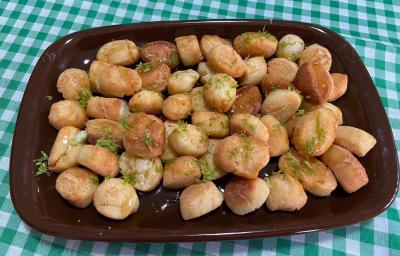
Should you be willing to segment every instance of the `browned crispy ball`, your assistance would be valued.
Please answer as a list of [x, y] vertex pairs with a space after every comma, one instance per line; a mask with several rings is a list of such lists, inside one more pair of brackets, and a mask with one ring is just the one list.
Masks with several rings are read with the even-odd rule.
[[135, 118], [136, 120], [129, 122], [130, 127], [126, 132], [123, 139], [123, 144], [125, 149], [128, 154], [139, 157], [146, 158], [153, 158], [158, 156], [162, 154], [164, 150], [165, 138], [165, 128], [163, 122], [158, 118], [156, 116], [140, 113], [141, 114], [140, 118]]
[[140, 50], [140, 57], [143, 62], [156, 62], [163, 63], [167, 64], [170, 68], [174, 68], [178, 65], [180, 61], [176, 46], [172, 43], [164, 41], [155, 41], [145, 44]]
[[333, 81], [331, 76], [327, 70], [320, 64], [303, 63], [300, 67], [295, 78], [294, 83], [297, 89], [300, 90], [305, 97], [306, 101], [314, 105], [320, 105], [326, 103], [334, 87]]
[[105, 137], [110, 138], [112, 138], [117, 144], [122, 145], [122, 140], [124, 132], [124, 128], [123, 127], [120, 123], [107, 119], [92, 119], [87, 122], [85, 131], [86, 131], [88, 135], [88, 139], [87, 139], [89, 143], [94, 144], [100, 139]]
[[228, 74], [234, 78], [238, 78], [242, 76], [246, 71], [246, 65], [239, 54], [230, 46], [224, 45], [218, 45], [213, 48], [207, 55], [207, 62], [210, 67], [216, 72]]
[[224, 193], [224, 199], [229, 208], [237, 215], [244, 215], [254, 211], [262, 206], [265, 202], [269, 194], [269, 187], [265, 181], [259, 178], [253, 179], [247, 179], [243, 178], [235, 177], [226, 185]]
[[263, 92], [270, 92], [271, 90], [278, 89], [288, 89], [288, 88], [290, 85], [290, 81], [278, 75], [274, 74], [266, 74], [263, 79], [261, 83], [261, 87]]
[[137, 69], [142, 80], [142, 89], [160, 92], [164, 91], [167, 87], [169, 79], [171, 75], [171, 71], [168, 65], [163, 63], [151, 62], [147, 62], [149, 63], [144, 63], [140, 65]]
[[233, 113], [249, 113], [253, 115], [257, 115], [257, 114], [260, 110], [261, 106], [262, 98], [261, 94], [257, 86], [249, 85], [250, 86], [246, 86], [240, 87], [237, 91], [237, 96], [231, 109], [232, 114]]
[[275, 53], [278, 43], [276, 37], [266, 32], [246, 32], [234, 38], [233, 46], [238, 53], [244, 58], [248, 56], [252, 57], [255, 56], [262, 56], [267, 58], [271, 56]]

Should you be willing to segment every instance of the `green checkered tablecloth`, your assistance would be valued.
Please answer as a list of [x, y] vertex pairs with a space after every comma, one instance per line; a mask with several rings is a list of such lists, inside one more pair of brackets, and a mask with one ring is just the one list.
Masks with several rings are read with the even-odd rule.
[[190, 1], [152, 1], [138, 0], [127, 3], [116, 1], [101, 3], [103, 1], [30, 1], [24, 0], [19, 2], [0, 0], [0, 176], [0, 255], [13, 255], [108, 254], [141, 254], [146, 255], [161, 254], [170, 255], [183, 254], [216, 255], [221, 254], [296, 255], [343, 255], [347, 254], [364, 255], [400, 255], [400, 196], [388, 210], [371, 220], [358, 224], [334, 230], [276, 238], [220, 242], [153, 244], [126, 244], [68, 240], [39, 233], [22, 222], [14, 209], [10, 198], [9, 185], [9, 163], [12, 138], [19, 106], [30, 75], [39, 57], [46, 48], [57, 39], [72, 32], [93, 27], [144, 21], [225, 18], [238, 18], [277, 19], [301, 21], [323, 25], [341, 34], [354, 46], [366, 65], [375, 83], [390, 120], [397, 146], [400, 149], [400, 40], [400, 4], [398, 0], [386, 1], [387, 3], [362, 0], [353, 1], [349, 4], [336, 1], [323, 1], [317, 5], [307, 1], [278, 0], [274, 1], [221, 1], [200, 0]]

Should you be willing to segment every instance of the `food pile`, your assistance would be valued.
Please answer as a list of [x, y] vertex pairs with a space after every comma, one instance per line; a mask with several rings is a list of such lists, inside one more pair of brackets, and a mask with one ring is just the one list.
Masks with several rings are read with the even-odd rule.
[[[328, 49], [318, 44], [306, 46], [298, 35], [288, 34], [279, 39], [264, 30], [257, 32], [246, 32], [237, 36], [232, 42], [217, 35], [188, 35], [175, 38], [175, 43], [163, 41], [149, 42], [139, 47], [131, 40], [117, 40], [104, 44], [99, 50], [88, 71], [75, 68], [66, 69], [59, 76], [56, 87], [65, 99], [52, 104], [48, 118], [51, 125], [59, 131], [48, 158], [45, 152], [36, 162], [39, 174], [52, 172], [59, 173], [55, 186], [60, 196], [76, 207], [84, 208], [93, 203], [99, 213], [111, 219], [124, 219], [140, 209], [137, 191], [150, 192], [160, 184], [169, 190], [183, 190], [179, 199], [181, 215], [184, 220], [194, 219], [217, 209], [224, 201], [234, 214], [245, 215], [258, 209], [265, 204], [270, 211], [298, 211], [307, 203], [307, 193], [320, 197], [329, 196], [339, 183], [347, 193], [353, 193], [368, 183], [368, 175], [356, 157], [364, 157], [377, 142], [372, 135], [355, 127], [343, 126], [342, 111], [332, 103], [346, 93], [348, 79], [347, 74], [329, 73], [333, 59]], [[261, 177], [260, 171], [268, 164], [270, 157], [279, 157], [279, 170], [265, 177]], [[228, 174], [232, 176], [222, 191], [212, 182]]]

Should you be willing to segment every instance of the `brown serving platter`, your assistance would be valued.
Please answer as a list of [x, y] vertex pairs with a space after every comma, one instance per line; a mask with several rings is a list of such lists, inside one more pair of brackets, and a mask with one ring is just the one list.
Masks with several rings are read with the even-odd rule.
[[[178, 21], [142, 23], [95, 28], [70, 34], [53, 43], [41, 56], [31, 76], [22, 101], [15, 130], [10, 163], [10, 181], [11, 195], [14, 206], [21, 218], [34, 229], [52, 235], [75, 239], [82, 239], [125, 242], [159, 242], [243, 239], [287, 235], [335, 228], [359, 222], [373, 217], [385, 210], [393, 201], [397, 193], [399, 176], [397, 156], [392, 133], [388, 120], [376, 89], [363, 63], [352, 46], [339, 35], [321, 26], [297, 22], [254, 20], [209, 20], [205, 21]], [[150, 193], [140, 193], [140, 210], [123, 221], [114, 221], [103, 217], [91, 206], [85, 209], [78, 209], [71, 206], [58, 195], [55, 189], [55, 182], [57, 175], [35, 177], [35, 167], [32, 161], [40, 156], [40, 151], [50, 152], [57, 131], [49, 125], [47, 117], [52, 103], [62, 99], [56, 88], [56, 82], [59, 75], [64, 69], [73, 67], [88, 70], [100, 46], [110, 41], [118, 39], [130, 39], [140, 45], [150, 41], [160, 40], [173, 41], [175, 37], [194, 34], [200, 37], [205, 34], [215, 34], [231, 39], [245, 31], [259, 31], [265, 24], [268, 31], [279, 38], [288, 33], [298, 34], [307, 44], [318, 43], [328, 48], [334, 57], [331, 72], [339, 72], [349, 74], [349, 84], [347, 93], [335, 103], [343, 110], [344, 124], [358, 127], [371, 133], [379, 142], [365, 157], [359, 159], [369, 175], [369, 183], [356, 193], [347, 194], [339, 186], [330, 197], [318, 198], [310, 195], [306, 206], [298, 212], [269, 212], [265, 206], [253, 213], [243, 216], [236, 216], [224, 205], [217, 210], [195, 220], [183, 221], [179, 212], [179, 192], [165, 189], [160, 186]], [[261, 175], [277, 169], [277, 159], [273, 158]], [[226, 182], [228, 177], [216, 182], [221, 189]], [[54, 99], [49, 101], [46, 95], [52, 95]]]

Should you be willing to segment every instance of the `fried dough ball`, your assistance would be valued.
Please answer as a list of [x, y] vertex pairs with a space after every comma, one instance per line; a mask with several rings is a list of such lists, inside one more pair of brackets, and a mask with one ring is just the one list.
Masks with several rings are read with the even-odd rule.
[[121, 146], [122, 146], [122, 139], [125, 131], [123, 126], [119, 123], [108, 119], [93, 119], [86, 122], [86, 127], [85, 131], [87, 132], [87, 139], [90, 144], [95, 144], [99, 139], [104, 138], [112, 139], [114, 142]]
[[165, 130], [164, 123], [160, 119], [155, 116], [147, 114], [142, 113], [138, 113], [131, 116], [127, 121], [130, 127], [131, 128], [127, 129], [123, 138], [123, 144], [126, 151], [129, 155], [135, 156], [143, 158], [154, 158], [159, 156], [163, 153], [165, 145]]
[[168, 92], [170, 95], [190, 92], [197, 82], [200, 77], [200, 75], [195, 71], [191, 69], [187, 69], [189, 70], [183, 70], [174, 72], [171, 76], [168, 81]]
[[135, 43], [129, 40], [125, 39], [126, 40], [115, 40], [107, 43], [102, 46], [99, 50], [96, 57], [99, 60], [116, 65], [127, 66], [131, 65], [135, 63], [139, 60], [139, 50]]
[[118, 121], [122, 119], [127, 115], [129, 111], [127, 102], [121, 99], [113, 98], [96, 97], [91, 97], [88, 102], [86, 110], [86, 113], [89, 117], [101, 119], [109, 119], [114, 121]]
[[190, 35], [186, 36], [183, 36], [175, 38], [176, 47], [177, 47], [179, 55], [184, 66], [192, 66], [202, 61], [203, 57], [197, 37], [194, 35]]
[[238, 89], [237, 91], [237, 95], [230, 111], [232, 113], [248, 113], [253, 115], [257, 115], [261, 108], [262, 98], [261, 94], [257, 86], [251, 85], [246, 85], [248, 86], [243, 86]]
[[202, 180], [215, 180], [220, 178], [224, 176], [224, 175], [228, 173], [224, 171], [217, 167], [214, 161], [214, 153], [217, 146], [220, 140], [218, 139], [209, 139], [209, 143], [207, 153], [201, 157], [198, 161], [202, 176]]
[[322, 162], [313, 157], [303, 157], [293, 150], [291, 150], [281, 156], [278, 164], [279, 168], [282, 172], [287, 174], [300, 181], [306, 191], [316, 196], [329, 196], [333, 190], [337, 187], [336, 179], [331, 170], [325, 166]]
[[234, 78], [238, 78], [242, 76], [246, 71], [246, 65], [240, 56], [232, 47], [225, 45], [218, 45], [211, 49], [207, 56], [207, 62], [210, 67], [217, 72], [226, 74]]
[[258, 175], [259, 171], [269, 162], [269, 151], [267, 146], [265, 146], [254, 139], [245, 135], [234, 134], [221, 140], [216, 147], [214, 155], [214, 163], [225, 172], [231, 172], [235, 175], [251, 179], [255, 179]]
[[265, 99], [261, 107], [261, 112], [264, 116], [268, 114], [273, 116], [281, 122], [284, 123], [297, 111], [301, 104], [301, 96], [296, 92], [287, 90], [277, 89], [270, 92]]
[[254, 211], [260, 208], [265, 202], [269, 194], [269, 188], [266, 182], [260, 178], [252, 179], [247, 179], [236, 177], [226, 185], [224, 192], [224, 199], [227, 205], [235, 214], [240, 215], [244, 215]]
[[175, 122], [168, 120], [164, 122], [165, 130], [165, 147], [164, 151], [160, 157], [160, 158], [162, 161], [166, 161], [174, 159], [178, 156], [177, 155], [174, 151], [169, 145], [169, 137], [172, 132], [177, 128], [179, 127], [179, 124]]
[[230, 120], [231, 126], [231, 132], [236, 133], [245, 134], [253, 138], [266, 146], [268, 146], [269, 133], [267, 128], [262, 121], [258, 118], [250, 114], [244, 113], [233, 114]]
[[58, 193], [66, 200], [71, 204], [76, 207], [81, 208], [85, 208], [92, 203], [94, 194], [99, 184], [99, 180], [96, 174], [92, 172], [85, 168], [75, 167], [67, 169], [63, 172], [57, 177], [55, 187]]
[[299, 36], [292, 34], [288, 34], [284, 36], [279, 40], [276, 53], [277, 57], [281, 57], [286, 58], [292, 61], [297, 61], [298, 59], [301, 55], [304, 49], [304, 42]]
[[192, 103], [193, 111], [204, 111], [211, 110], [213, 109], [209, 106], [207, 104], [204, 97], [204, 86], [199, 86], [201, 87], [196, 87], [191, 90], [189, 94], [192, 100]]
[[59, 76], [57, 82], [57, 90], [62, 94], [64, 99], [71, 100], [79, 100], [79, 95], [81, 91], [89, 91], [91, 88], [89, 78], [87, 73], [83, 70], [75, 68], [71, 68], [63, 71]]
[[270, 57], [275, 53], [278, 43], [276, 37], [266, 32], [246, 32], [234, 38], [233, 46], [236, 51], [244, 58], [248, 56], [252, 57], [255, 56], [262, 56], [266, 58]]
[[203, 84], [207, 83], [213, 75], [214, 75], [218, 72], [215, 72], [207, 63], [207, 62], [201, 62], [198, 64], [197, 73], [201, 76], [200, 80]]
[[91, 145], [82, 145], [79, 150], [77, 158], [77, 162], [81, 165], [86, 167], [96, 173], [104, 177], [115, 177], [119, 173], [118, 156], [112, 152], [105, 148], [97, 146]]
[[261, 118], [260, 119], [268, 130], [269, 138], [268, 137], [269, 152], [271, 157], [279, 156], [288, 151], [289, 149], [289, 143], [288, 134], [285, 128], [276, 118], [271, 115], [266, 115]]
[[299, 68], [294, 81], [293, 81], [297, 89], [301, 91], [307, 101], [311, 104], [316, 105], [320, 105], [326, 103], [328, 99], [334, 88], [334, 86], [332, 78], [328, 71], [321, 65], [317, 64], [305, 63]]
[[188, 220], [196, 218], [206, 214], [218, 208], [222, 204], [223, 200], [223, 195], [221, 191], [217, 188], [213, 182], [210, 181], [206, 183], [201, 183], [192, 185], [184, 189], [180, 197], [180, 211], [183, 219]]
[[274, 75], [279, 76], [291, 82], [293, 81], [295, 77], [298, 70], [297, 64], [294, 62], [286, 58], [274, 58], [269, 61], [268, 61], [267, 65], [268, 73]]
[[336, 131], [334, 143], [339, 146], [343, 147], [357, 155], [357, 156], [362, 157], [366, 155], [375, 145], [377, 141], [372, 135], [365, 131], [355, 127], [347, 126], [339, 126]]
[[104, 216], [113, 219], [117, 220], [121, 220], [127, 218], [131, 214], [137, 211], [139, 207], [139, 199], [134, 188], [127, 182], [121, 179], [117, 178], [110, 178], [104, 180], [99, 186], [96, 191], [94, 195], [94, 205], [97, 211]]
[[162, 111], [162, 112], [168, 119], [173, 120], [178, 120], [187, 118], [191, 113], [193, 109], [192, 106], [192, 101], [190, 96], [185, 94], [175, 94], [171, 96], [170, 96], [163, 102]]
[[140, 76], [136, 70], [135, 70], [120, 66], [111, 65], [105, 68], [104, 68], [98, 79], [97, 87], [96, 90], [105, 96], [112, 97], [117, 97], [121, 98], [125, 96], [130, 96], [142, 89], [142, 81]]
[[154, 41], [146, 44], [140, 49], [140, 57], [144, 62], [163, 63], [167, 64], [171, 69], [179, 65], [180, 60], [178, 54], [177, 47], [172, 43], [164, 41]]
[[78, 101], [72, 100], [62, 100], [51, 105], [50, 112], [48, 118], [51, 125], [58, 130], [64, 127], [68, 126], [72, 126], [80, 129], [84, 128], [86, 122], [88, 118], [87, 117], [84, 108], [80, 105]]
[[332, 145], [321, 157], [322, 161], [330, 168], [331, 168], [337, 179], [339, 183], [347, 193], [352, 193], [358, 190], [367, 184], [369, 180], [365, 169], [353, 154], [349, 151], [341, 147], [336, 145]]
[[190, 185], [195, 183], [201, 176], [201, 174], [199, 166], [198, 161], [195, 157], [191, 156], [182, 156], [175, 159], [170, 163], [166, 164], [163, 175], [163, 187], [170, 189], [181, 189], [189, 186]]
[[300, 182], [295, 179], [289, 175], [285, 174], [275, 174], [267, 178], [270, 185], [270, 193], [266, 201], [266, 205], [269, 210], [274, 211], [278, 210], [283, 211], [295, 211], [299, 210], [306, 204], [307, 200], [307, 196]]
[[161, 162], [159, 158], [155, 158], [151, 159], [147, 158], [139, 158], [129, 155], [124, 151], [119, 158], [119, 166], [124, 177], [129, 177], [132, 181], [134, 188], [140, 191], [147, 192], [151, 191], [156, 188], [159, 184], [162, 178], [163, 174], [163, 167]]
[[74, 127], [67, 126], [60, 129], [54, 142], [51, 151], [49, 155], [48, 164], [50, 170], [56, 172], [61, 172], [67, 169], [78, 165], [77, 157], [80, 147], [82, 144], [80, 140], [77, 140], [80, 130]]
[[299, 59], [299, 66], [303, 65], [304, 63], [319, 64], [327, 71], [329, 72], [330, 69], [332, 64], [332, 58], [330, 53], [328, 49], [318, 44], [312, 44], [304, 49]]
[[340, 125], [343, 123], [343, 116], [342, 111], [338, 107], [331, 103], [326, 103], [322, 105], [316, 106], [309, 104], [305, 103], [303, 107], [304, 107], [305, 111], [307, 111], [309, 112], [319, 108], [325, 108], [333, 112], [334, 115], [337, 121], [337, 124]]
[[290, 87], [291, 83], [290, 81], [282, 76], [275, 74], [266, 74], [262, 80], [261, 83], [261, 87], [263, 92], [269, 92], [276, 89], [287, 89]]
[[180, 156], [185, 155], [191, 155], [197, 157], [203, 155], [207, 152], [208, 144], [208, 138], [205, 132], [200, 128], [194, 125], [190, 124], [183, 124], [174, 130], [170, 135], [168, 140], [170, 148]]
[[146, 90], [142, 90], [133, 95], [133, 96], [129, 101], [129, 110], [133, 112], [142, 112], [150, 114], [157, 115], [162, 113], [162, 108], [164, 100], [163, 95], [159, 92], [152, 91]]
[[217, 35], [203, 35], [201, 38], [200, 42], [200, 46], [203, 56], [207, 57], [207, 55], [211, 50], [213, 48], [216, 46], [220, 45], [224, 45], [231, 46], [232, 48], [232, 43], [228, 40], [220, 37]]
[[147, 62], [149, 63], [144, 63], [140, 65], [137, 69], [142, 80], [142, 89], [160, 92], [164, 91], [167, 88], [169, 79], [171, 74], [171, 71], [167, 64], [163, 63], [155, 62]]
[[240, 79], [240, 85], [256, 85], [260, 84], [263, 78], [267, 73], [267, 65], [264, 58], [259, 56], [258, 57], [254, 57], [247, 59], [244, 60], [244, 61], [246, 65], [246, 71], [242, 77]]
[[198, 126], [206, 132], [209, 137], [218, 138], [224, 138], [230, 134], [230, 128], [229, 119], [226, 115], [215, 112], [207, 111], [194, 111], [191, 118], [192, 120], [192, 124]]
[[92, 86], [92, 90], [93, 88], [96, 92], [98, 89], [98, 82], [100, 77], [103, 72], [103, 70], [113, 65], [108, 63], [107, 62], [94, 60], [91, 64], [89, 70], [89, 77], [90, 83]]
[[347, 89], [348, 82], [348, 78], [347, 74], [333, 73], [331, 75], [333, 82], [333, 89], [328, 98], [329, 103], [338, 99], [344, 95]]
[[334, 140], [337, 126], [337, 121], [332, 111], [325, 108], [320, 108], [308, 113], [302, 117], [297, 121], [293, 132], [292, 141], [297, 151], [302, 155], [319, 156], [325, 153], [332, 144]]
[[229, 111], [233, 104], [235, 100], [237, 83], [231, 76], [224, 74], [214, 74], [204, 87], [204, 98], [207, 104], [208, 105], [218, 112], [223, 113]]

